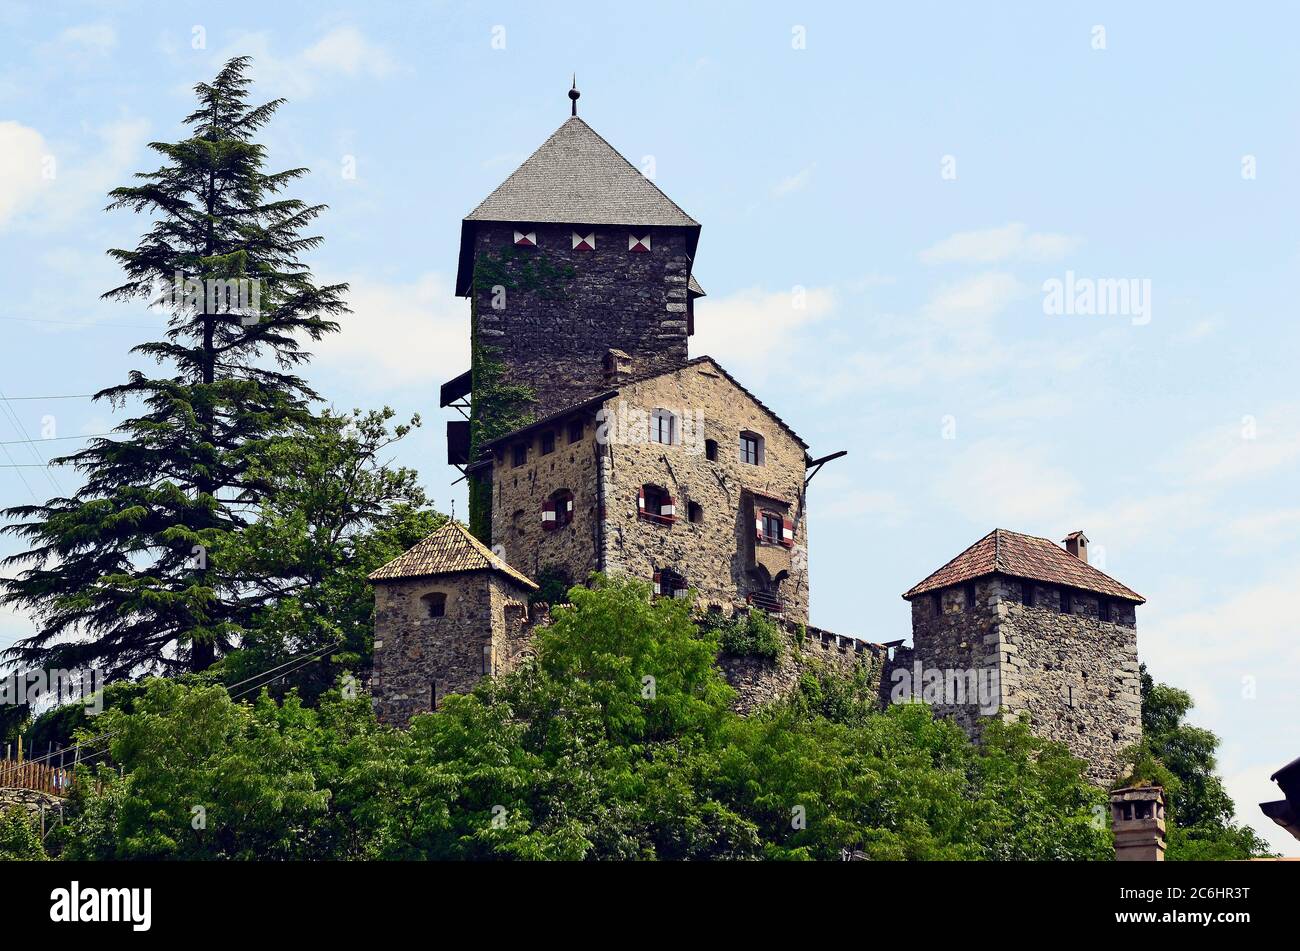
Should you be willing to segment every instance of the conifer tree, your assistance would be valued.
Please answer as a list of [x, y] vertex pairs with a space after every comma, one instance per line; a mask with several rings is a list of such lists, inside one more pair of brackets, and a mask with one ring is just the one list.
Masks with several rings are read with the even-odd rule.
[[157, 171], [138, 173], [134, 184], [112, 190], [109, 207], [150, 215], [153, 223], [134, 249], [109, 250], [125, 271], [126, 281], [103, 295], [110, 300], [144, 299], [169, 313], [164, 339], [139, 344], [131, 351], [162, 366], [158, 376], [134, 369], [125, 382], [94, 394], [116, 406], [141, 406], [141, 414], [118, 425], [115, 437], [94, 440], [81, 451], [54, 461], [82, 472], [85, 483], [72, 496], [8, 509], [6, 531], [25, 539], [30, 548], [3, 561], [18, 576], [0, 582], [0, 603], [32, 612], [38, 630], [5, 653], [7, 662], [57, 668], [99, 667], [111, 678], [144, 671], [203, 670], [237, 641], [241, 624], [258, 605], [233, 574], [222, 570], [221, 551], [255, 514], [269, 489], [253, 460], [271, 440], [312, 425], [311, 402], [318, 397], [294, 371], [310, 356], [300, 346], [337, 329], [346, 285], [318, 286], [300, 257], [322, 240], [303, 232], [325, 208], [285, 196], [285, 189], [308, 169], [265, 172], [265, 148], [253, 140], [284, 100], [249, 105], [248, 57], [228, 61], [212, 82], [195, 86], [198, 106], [184, 121], [191, 135], [181, 141], [150, 143], [165, 163]]

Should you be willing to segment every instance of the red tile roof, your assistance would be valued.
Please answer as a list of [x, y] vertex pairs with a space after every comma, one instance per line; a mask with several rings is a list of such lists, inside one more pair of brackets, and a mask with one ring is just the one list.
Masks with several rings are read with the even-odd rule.
[[526, 576], [514, 569], [485, 546], [458, 522], [448, 522], [404, 553], [371, 573], [368, 580], [377, 581], [412, 578], [479, 570], [494, 570], [504, 574], [525, 587], [536, 590], [538, 586]]
[[999, 529], [995, 529], [906, 592], [902, 597], [909, 599], [924, 593], [997, 573], [1087, 591], [1137, 603], [1145, 603], [1145, 598], [1076, 556], [1070, 554], [1049, 539]]

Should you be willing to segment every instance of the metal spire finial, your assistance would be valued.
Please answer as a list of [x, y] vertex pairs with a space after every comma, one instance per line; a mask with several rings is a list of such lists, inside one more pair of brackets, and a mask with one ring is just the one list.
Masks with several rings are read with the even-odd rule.
[[571, 116], [577, 117], [577, 101], [581, 95], [576, 86], [576, 71], [573, 75], [572, 86], [568, 94], [571, 101]]

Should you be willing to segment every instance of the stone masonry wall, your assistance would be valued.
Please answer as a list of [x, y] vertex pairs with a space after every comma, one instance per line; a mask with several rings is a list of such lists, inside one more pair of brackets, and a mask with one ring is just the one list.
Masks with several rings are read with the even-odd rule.
[[[526, 593], [513, 583], [492, 572], [482, 571], [376, 583], [374, 660], [371, 689], [379, 719], [405, 727], [414, 714], [430, 711], [446, 694], [469, 691], [487, 671], [495, 668], [502, 673], [514, 667], [526, 650], [516, 629], [527, 615]], [[444, 616], [430, 618], [424, 596], [440, 592], [447, 596]]]
[[787, 624], [788, 648], [775, 660], [752, 656], [721, 655], [718, 662], [728, 682], [739, 694], [735, 707], [741, 713], [748, 714], [761, 705], [786, 697], [794, 691], [803, 672], [813, 665], [820, 664], [849, 676], [860, 668], [866, 671], [869, 690], [874, 693], [880, 690], [880, 680], [887, 658], [887, 650], [882, 646], [811, 627], [799, 633], [797, 625]]
[[[567, 573], [570, 583], [583, 583], [598, 566], [599, 537], [598, 450], [593, 412], [559, 420], [552, 429], [535, 431], [495, 451], [492, 474], [492, 544], [501, 546], [508, 564], [537, 581], [546, 568], [558, 568]], [[553, 529], [544, 529], [542, 519], [543, 504], [556, 492], [565, 488], [573, 494], [574, 506], [572, 523]], [[583, 422], [583, 434], [580, 442], [569, 442], [569, 419]], [[522, 466], [513, 466], [513, 448], [520, 443], [527, 445], [527, 460]], [[543, 432], [554, 433], [554, 452], [542, 455]]]
[[[1000, 705], [1009, 717], [1028, 716], [1035, 735], [1060, 742], [1089, 764], [1088, 776], [1095, 782], [1108, 783], [1119, 774], [1118, 751], [1140, 739], [1140, 693], [1133, 604], [1113, 602], [1116, 622], [1100, 622], [1097, 597], [1076, 591], [1070, 597], [1071, 613], [1061, 613], [1059, 589], [995, 575], [975, 583], [975, 608], [968, 606], [966, 585], [939, 591], [942, 611], [935, 613], [932, 594], [912, 599], [913, 647], [909, 653], [898, 651], [881, 688], [896, 680], [896, 671], [922, 669], [997, 670]], [[968, 696], [964, 704], [934, 703], [935, 712], [952, 718], [976, 739], [988, 717]], [[1035, 591], [1033, 606], [1025, 603], [1026, 591]]]
[[[798, 622], [807, 621], [809, 598], [807, 559], [808, 530], [804, 498], [805, 455], [803, 448], [743, 391], [705, 362], [628, 386], [604, 405], [606, 419], [633, 418], [632, 411], [648, 413], [662, 407], [693, 421], [703, 414], [703, 433], [683, 423], [679, 445], [611, 438], [599, 459], [604, 517], [600, 569], [650, 580], [656, 570], [669, 569], [679, 572], [704, 604], [741, 605], [758, 586], [754, 569], [761, 562], [773, 577], [787, 573], [779, 590], [786, 603], [785, 618]], [[790, 516], [795, 522], [795, 546], [755, 545], [754, 492], [773, 497], [774, 501], [760, 500], [760, 505]], [[670, 526], [638, 516], [638, 489], [645, 484], [660, 486], [673, 495], [677, 515]], [[742, 430], [757, 432], [766, 441], [763, 466], [740, 462], [739, 435]], [[706, 437], [718, 443], [717, 460], [709, 460], [703, 449]], [[691, 502], [701, 506], [702, 522], [690, 522]]]
[[[537, 233], [537, 248], [516, 248], [513, 243], [514, 224], [478, 223], [474, 241], [478, 338], [474, 343], [494, 347], [506, 368], [506, 382], [531, 386], [537, 397], [536, 415], [540, 418], [601, 392], [604, 356], [610, 348], [629, 354], [632, 374], [684, 364], [687, 356], [687, 286], [692, 266], [686, 229], [624, 226], [521, 225], [518, 229]], [[597, 234], [595, 251], [573, 251], [571, 236], [574, 231]], [[628, 234], [651, 234], [651, 252], [639, 253], [628, 251]], [[505, 288], [504, 308], [493, 308], [493, 286]]]
[[1089, 762], [1089, 776], [1100, 783], [1115, 780], [1120, 770], [1118, 751], [1141, 738], [1141, 701], [1133, 604], [1113, 601], [1119, 609], [1118, 622], [1099, 621], [1097, 597], [1074, 593], [1069, 614], [1059, 612], [1059, 591], [1039, 586], [1035, 606], [1025, 605], [1020, 582], [1009, 579], [1003, 584], [997, 608], [1001, 619], [1001, 643], [1005, 704], [1012, 715], [1029, 714], [1036, 735], [1066, 743], [1073, 754]]

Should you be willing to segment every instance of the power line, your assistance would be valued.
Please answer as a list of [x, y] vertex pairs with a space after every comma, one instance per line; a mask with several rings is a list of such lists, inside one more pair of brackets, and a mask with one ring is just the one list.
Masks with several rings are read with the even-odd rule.
[[[325, 654], [342, 646], [342, 640], [305, 653], [284, 663], [238, 682], [225, 688], [231, 700], [237, 700], [299, 670], [318, 659]], [[79, 743], [69, 748], [56, 751], [37, 757], [24, 760], [27, 764], [42, 763], [56, 757], [63, 757], [70, 753], [78, 754], [84, 746], [94, 746], [113, 736], [114, 731], [98, 735], [84, 744]], [[230, 693], [234, 688], [266, 676], [282, 669], [292, 667], [263, 683], [255, 685], [237, 694]], [[78, 762], [85, 762], [108, 751], [106, 746], [105, 749], [78, 757]]]
[[[42, 437], [41, 442], [61, 440], [86, 439], [97, 438], [105, 438], [119, 434], [113, 433], [106, 433], [102, 434], [89, 434], [73, 436], [55, 437]], [[23, 443], [23, 439], [13, 441], [0, 441], [0, 445], [11, 445]]]
[[[55, 490], [61, 494], [64, 490], [49, 467], [47, 461], [35, 445], [20, 418], [11, 406], [7, 402], [2, 405], [4, 411], [29, 446], [34, 457], [44, 465], [46, 476]], [[0, 390], [0, 400], [4, 394]]]
[[96, 394], [70, 394], [68, 395], [36, 396], [6, 397], [0, 397], [0, 402], [9, 402], [39, 400], [74, 399], [91, 398]]
[[1, 320], [91, 328], [112, 328], [158, 330], [168, 329], [157, 325], [147, 325], [127, 324], [110, 321], [86, 322], [66, 321], [38, 318], [0, 317]]

